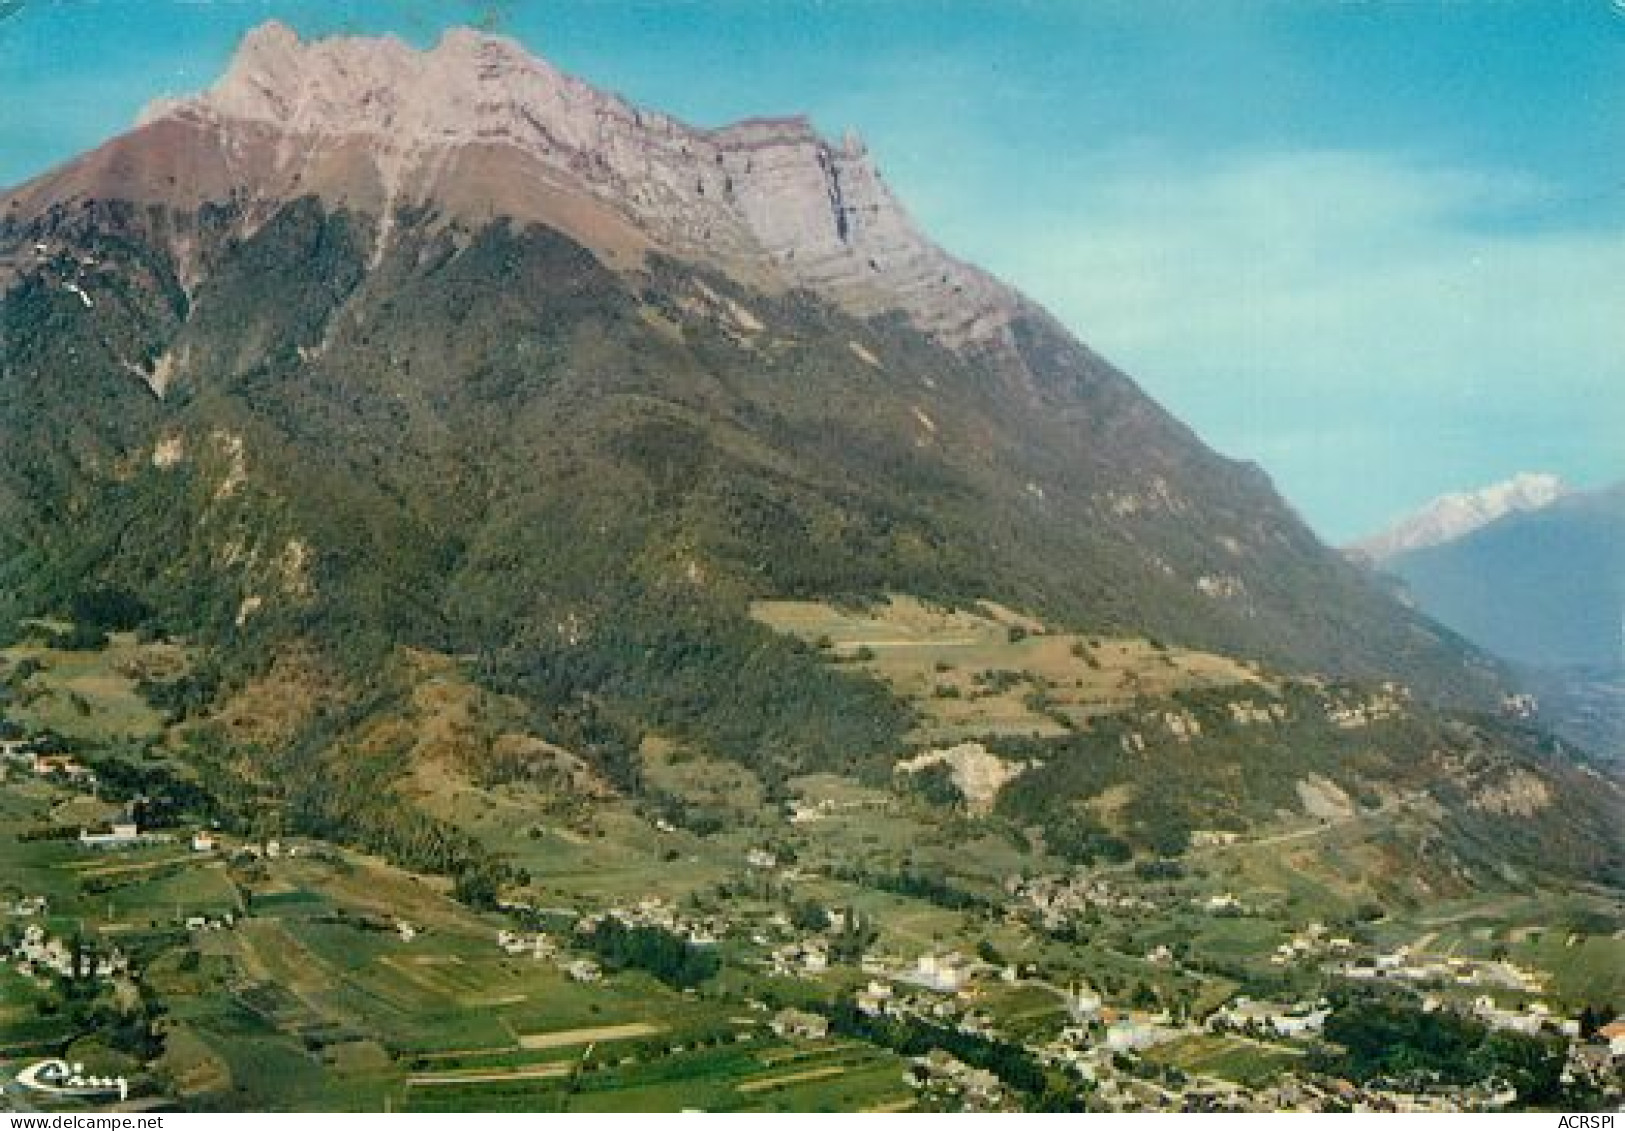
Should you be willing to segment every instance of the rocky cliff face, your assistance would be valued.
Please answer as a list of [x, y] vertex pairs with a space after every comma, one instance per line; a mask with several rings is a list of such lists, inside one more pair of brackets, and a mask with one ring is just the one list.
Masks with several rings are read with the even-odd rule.
[[[922, 328], [956, 345], [998, 338], [1019, 305], [1014, 295], [983, 273], [948, 256], [917, 229], [855, 136], [833, 145], [801, 118], [753, 120], [713, 130], [694, 128], [571, 78], [508, 40], [461, 29], [450, 31], [434, 49], [421, 53], [395, 39], [338, 38], [304, 44], [290, 28], [273, 21], [249, 33], [226, 76], [202, 96], [156, 103], [143, 116], [141, 129], [64, 171], [82, 195], [156, 199], [191, 205], [232, 195], [249, 203], [249, 216], [267, 217], [281, 201], [310, 193], [378, 216], [375, 259], [382, 260], [403, 212], [431, 207], [474, 222], [501, 216], [553, 225], [619, 267], [636, 267], [650, 250], [721, 267], [745, 282], [770, 289], [806, 287], [862, 316], [899, 308]], [[19, 191], [11, 210], [24, 212], [65, 195], [62, 174]]]

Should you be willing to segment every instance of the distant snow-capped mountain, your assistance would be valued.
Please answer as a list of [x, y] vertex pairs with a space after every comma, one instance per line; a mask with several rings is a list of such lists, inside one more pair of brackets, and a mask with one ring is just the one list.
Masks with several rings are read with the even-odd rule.
[[1352, 544], [1348, 549], [1379, 564], [1400, 554], [1443, 544], [1460, 538], [1509, 514], [1540, 509], [1570, 493], [1570, 488], [1555, 474], [1525, 472], [1475, 491], [1444, 494], [1386, 529]]
[[1432, 546], [1397, 553], [1382, 562], [1382, 569], [1404, 583], [1406, 590], [1424, 612], [1481, 646], [1515, 662], [1553, 666], [1584, 666], [1615, 671], [1622, 665], [1620, 627], [1625, 614], [1625, 482], [1600, 490], [1570, 491], [1545, 506], [1515, 510], [1463, 536]]

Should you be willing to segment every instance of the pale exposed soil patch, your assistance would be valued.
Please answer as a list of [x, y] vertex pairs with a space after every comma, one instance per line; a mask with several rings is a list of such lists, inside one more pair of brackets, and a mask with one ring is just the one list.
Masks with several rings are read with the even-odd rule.
[[520, 1080], [553, 1079], [567, 1076], [574, 1066], [568, 1063], [557, 1063], [502, 1070], [486, 1070], [409, 1076], [406, 1080], [407, 1087], [453, 1086], [486, 1083], [500, 1083]]
[[1470, 803], [1476, 809], [1510, 817], [1528, 817], [1546, 809], [1552, 802], [1551, 790], [1545, 782], [1527, 771], [1513, 770], [1497, 783], [1479, 788], [1472, 797]]
[[990, 810], [1000, 790], [1026, 770], [1026, 765], [1000, 759], [980, 743], [971, 742], [923, 753], [912, 759], [898, 763], [896, 770], [907, 773], [914, 773], [933, 765], [943, 764], [949, 767], [953, 782], [973, 811], [986, 812]]
[[1312, 817], [1329, 821], [1346, 819], [1354, 815], [1355, 806], [1348, 794], [1332, 781], [1320, 775], [1311, 775], [1296, 783], [1296, 790], [1305, 813]]

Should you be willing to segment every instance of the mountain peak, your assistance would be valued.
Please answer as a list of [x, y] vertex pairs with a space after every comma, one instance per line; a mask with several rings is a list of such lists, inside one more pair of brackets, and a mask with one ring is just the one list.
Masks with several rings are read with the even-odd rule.
[[312, 193], [380, 217], [380, 255], [402, 211], [425, 209], [481, 222], [503, 217], [557, 227], [616, 267], [635, 267], [649, 250], [716, 267], [755, 286], [810, 289], [863, 316], [901, 310], [921, 328], [955, 345], [999, 337], [1020, 303], [1014, 294], [982, 272], [948, 255], [921, 232], [887, 186], [861, 137], [849, 131], [838, 143], [821, 136], [805, 116], [753, 118], [715, 128], [692, 126], [569, 76], [511, 39], [454, 27], [430, 50], [418, 50], [396, 38], [338, 37], [305, 41], [286, 24], [271, 21], [248, 32], [225, 75], [204, 94], [153, 104], [141, 120], [148, 130], [192, 133], [202, 160], [220, 166], [190, 177], [238, 199], [276, 201]]
[[1539, 472], [1521, 472], [1509, 478], [1474, 491], [1448, 493], [1435, 499], [1385, 530], [1354, 543], [1350, 549], [1380, 563], [1402, 553], [1438, 545], [1455, 540], [1510, 513], [1539, 509], [1568, 494], [1570, 489], [1557, 475]]
[[[161, 100], [146, 111], [144, 121], [186, 113], [274, 124], [291, 133], [367, 134], [386, 129], [413, 131], [432, 128], [451, 138], [479, 128], [481, 112], [495, 108], [470, 97], [473, 92], [520, 78], [535, 87], [553, 88], [570, 84], [565, 76], [515, 42], [467, 28], [449, 28], [435, 47], [420, 52], [394, 36], [370, 37], [338, 36], [305, 41], [289, 25], [272, 19], [247, 31], [223, 76], [207, 92], [190, 98]], [[532, 100], [535, 89], [522, 92]]]

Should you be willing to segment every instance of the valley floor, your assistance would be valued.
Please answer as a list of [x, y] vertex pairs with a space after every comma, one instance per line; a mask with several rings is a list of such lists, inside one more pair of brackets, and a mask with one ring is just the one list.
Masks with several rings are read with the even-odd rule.
[[[909, 839], [931, 856], [931, 829], [905, 808], [859, 794], [843, 798], [848, 813], [888, 814], [859, 834], [845, 815], [796, 825], [795, 859], [763, 847], [766, 829], [703, 838], [650, 826], [627, 808], [607, 805], [580, 834], [540, 825], [529, 858], [557, 906], [476, 912], [449, 898], [442, 884], [330, 844], [301, 839], [267, 845], [223, 837], [203, 852], [183, 838], [110, 851], [40, 834], [77, 815], [72, 789], [12, 774], [0, 794], [0, 849], [7, 889], [0, 1044], [13, 1069], [56, 1052], [138, 1077], [143, 1095], [185, 1108], [881, 1110], [1074, 1104], [1130, 1110], [1517, 1106], [1519, 1098], [1487, 1083], [1416, 1091], [1342, 1078], [1322, 1058], [1328, 1020], [1355, 1000], [1349, 989], [1385, 988], [1510, 1032], [1548, 1033], [1602, 1090], [1619, 1086], [1617, 1060], [1573, 1019], [1592, 1005], [1625, 999], [1625, 944], [1617, 900], [1528, 890], [1421, 905], [1404, 912], [1347, 916], [1335, 888], [1294, 873], [1280, 853], [1281, 837], [1356, 835], [1333, 824], [1206, 848], [1168, 876], [1127, 868], [1007, 880], [1000, 891], [947, 871], [955, 886], [909, 894], [883, 878], [851, 876], [842, 845]], [[648, 969], [612, 968], [584, 930], [607, 914], [717, 953], [718, 972], [691, 989], [670, 985]], [[154, 1036], [132, 1042], [118, 1009], [137, 981]]]
[[[660, 738], [644, 742], [641, 793], [476, 782], [443, 758], [416, 764], [413, 803], [491, 847], [522, 880], [487, 900], [323, 838], [213, 827], [166, 777], [141, 785], [152, 827], [133, 822], [119, 735], [163, 736], [162, 723], [131, 690], [133, 677], [185, 665], [185, 649], [117, 637], [102, 653], [10, 652], [11, 732], [53, 733], [98, 766], [10, 737], [0, 754], [0, 1098], [14, 1110], [90, 1107], [29, 1092], [14, 1075], [54, 1055], [132, 1083], [126, 1108], [420, 1110], [1381, 1110], [1597, 1107], [1619, 1102], [1625, 1046], [1614, 1010], [1625, 998], [1625, 909], [1619, 891], [1505, 869], [1497, 876], [1430, 861], [1434, 825], [1401, 793], [1357, 805], [1329, 783], [1305, 779], [1291, 808], [1239, 831], [1201, 831], [1177, 854], [1067, 863], [978, 796], [1009, 780], [969, 736], [1041, 706], [976, 673], [1010, 671], [1053, 692], [1041, 707], [1068, 720], [1128, 677], [1246, 688], [1264, 683], [1259, 672], [1145, 644], [1036, 637], [1002, 610], [960, 617], [903, 605], [888, 617], [783, 604], [760, 614], [830, 641], [838, 662], [876, 665], [894, 682], [962, 680], [958, 712], [922, 716], [964, 792], [951, 803], [924, 794], [902, 773], [887, 785], [826, 773], [795, 776], [775, 792], [741, 766]], [[449, 662], [425, 660], [410, 730], [447, 740], [477, 712]]]

